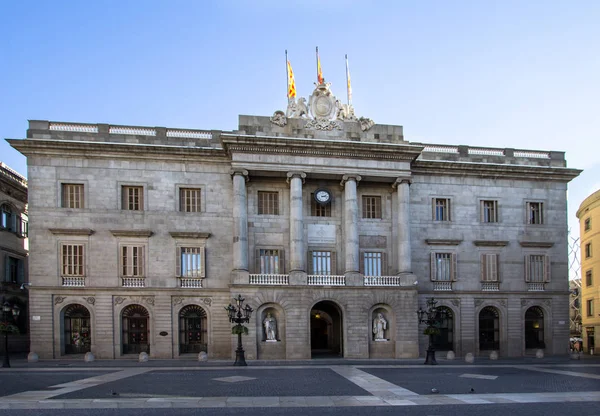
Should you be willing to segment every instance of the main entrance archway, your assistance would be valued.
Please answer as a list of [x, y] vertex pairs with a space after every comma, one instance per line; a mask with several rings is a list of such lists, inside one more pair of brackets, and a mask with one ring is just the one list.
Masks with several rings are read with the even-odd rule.
[[320, 358], [343, 357], [343, 336], [342, 313], [339, 307], [334, 303], [330, 301], [321, 301], [314, 305], [310, 313], [310, 331], [311, 353], [311, 358]]

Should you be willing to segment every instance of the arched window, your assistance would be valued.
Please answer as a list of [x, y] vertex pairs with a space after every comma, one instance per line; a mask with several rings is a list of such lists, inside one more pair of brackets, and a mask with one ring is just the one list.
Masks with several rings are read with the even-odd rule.
[[490, 306], [488, 306], [481, 310], [479, 317], [479, 347], [480, 351], [487, 350], [499, 350], [499, 314], [497, 309]]
[[73, 304], [66, 307], [64, 311], [64, 350], [65, 354], [82, 354], [90, 351], [91, 343], [90, 313], [87, 308], [79, 304]]
[[544, 315], [542, 310], [539, 306], [535, 306], [528, 309], [525, 314], [525, 349], [541, 349], [545, 348], [544, 337]]
[[442, 314], [443, 318], [438, 327], [439, 331], [439, 334], [433, 336], [433, 344], [436, 350], [441, 350], [450, 351], [454, 349], [453, 344], [453, 336], [454, 318], [453, 313], [451, 309], [447, 307], [442, 306], [437, 308]]
[[179, 316], [179, 338], [180, 354], [191, 353], [198, 353], [202, 351], [207, 352], [207, 315], [203, 308], [197, 305], [189, 305], [181, 309]]
[[126, 307], [122, 313], [122, 354], [138, 354], [142, 352], [150, 353], [149, 336], [149, 314], [146, 308], [140, 305], [134, 304]]

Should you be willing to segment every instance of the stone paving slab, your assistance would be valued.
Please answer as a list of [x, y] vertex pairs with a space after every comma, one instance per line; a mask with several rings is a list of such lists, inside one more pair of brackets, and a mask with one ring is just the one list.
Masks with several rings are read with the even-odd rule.
[[33, 390], [39, 390], [50, 389], [51, 386], [67, 383], [93, 376], [106, 374], [106, 371], [89, 371], [78, 369], [78, 371], [62, 372], [25, 372], [7, 370], [3, 370], [0, 374], [1, 383], [0, 384], [0, 396], [6, 396]]
[[[249, 397], [282, 396], [340, 396], [369, 395], [366, 391], [330, 369], [320, 368], [274, 370], [266, 369], [254, 370], [249, 368], [245, 368], [234, 371], [206, 370], [201, 372], [177, 371], [152, 371], [62, 395], [54, 397], [58, 399], [103, 398], [111, 397], [115, 394], [129, 396], [134, 395], [150, 397], [162, 396], [181, 397], [216, 397], [223, 396], [234, 397], [238, 396]], [[235, 382], [216, 381], [219, 377], [237, 375], [254, 378], [251, 380]]]
[[[477, 394], [490, 393], [525, 393], [593, 391], [600, 389], [600, 382], [596, 379], [563, 374], [545, 373], [543, 377], [534, 369], [510, 367], [490, 367], [480, 368], [472, 367], [467, 369], [435, 366], [426, 366], [419, 368], [359, 368], [365, 372], [391, 383], [405, 388], [420, 395], [433, 395], [432, 389], [436, 389], [439, 394], [462, 394], [469, 393], [472, 387]], [[465, 378], [460, 376], [466, 373], [497, 376], [495, 380]]]

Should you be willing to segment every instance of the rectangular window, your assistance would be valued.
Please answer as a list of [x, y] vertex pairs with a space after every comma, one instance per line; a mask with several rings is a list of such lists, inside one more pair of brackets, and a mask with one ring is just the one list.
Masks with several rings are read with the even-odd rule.
[[204, 247], [179, 247], [178, 249], [177, 276], [184, 278], [205, 278], [204, 255]]
[[279, 215], [278, 192], [268, 191], [258, 191], [258, 215]]
[[431, 253], [431, 281], [456, 281], [456, 254], [452, 253]]
[[384, 253], [380, 252], [363, 252], [363, 274], [366, 276], [384, 276]]
[[586, 286], [591, 286], [593, 285], [592, 270], [588, 270], [587, 272], [586, 270]]
[[592, 317], [594, 314], [594, 301], [593, 299], [589, 299], [586, 303], [587, 308], [587, 315], [588, 317]]
[[592, 257], [592, 247], [591, 243], [587, 243], [585, 246], [585, 257], [588, 258]]
[[322, 217], [331, 217], [331, 204], [330, 202], [326, 204], [320, 204], [315, 201], [314, 197], [314, 193], [311, 193], [310, 197], [311, 199], [311, 216]]
[[526, 275], [525, 277], [527, 282], [550, 282], [550, 263], [549, 256], [537, 254], [533, 254], [525, 256], [525, 271]]
[[84, 208], [84, 184], [73, 184], [63, 183], [61, 186], [62, 190], [62, 194], [61, 199], [63, 208], [72, 208], [77, 209]]
[[494, 223], [498, 222], [497, 209], [497, 200], [481, 200], [481, 222], [486, 223]]
[[61, 244], [61, 276], [85, 276], [85, 269], [84, 244]]
[[180, 200], [180, 212], [201, 212], [201, 188], [179, 188]]
[[377, 219], [382, 219], [381, 196], [362, 196], [362, 206], [363, 210], [362, 214], [362, 218]]
[[446, 198], [433, 198], [433, 221], [450, 221], [450, 199]]
[[484, 282], [499, 282], [498, 269], [498, 254], [481, 254], [481, 280]]
[[333, 253], [329, 251], [313, 251], [310, 253], [311, 259], [311, 274], [316, 275], [330, 275], [334, 274], [334, 270], [332, 267], [333, 263]]
[[7, 255], [5, 257], [5, 269], [4, 280], [5, 282], [20, 283], [24, 283], [24, 260]]
[[543, 217], [543, 202], [526, 202], [527, 218], [527, 224], [544, 224]]
[[143, 190], [143, 186], [122, 186], [122, 210], [144, 211]]
[[14, 216], [12, 213], [12, 211], [9, 206], [5, 204], [0, 207], [0, 227], [9, 231], [14, 231]]
[[283, 273], [283, 268], [281, 262], [282, 257], [280, 254], [280, 250], [274, 249], [258, 249], [259, 274], [279, 274]]
[[591, 230], [591, 218], [588, 218], [584, 220], [584, 231], [588, 231]]
[[121, 277], [144, 277], [144, 246], [121, 246], [120, 261]]

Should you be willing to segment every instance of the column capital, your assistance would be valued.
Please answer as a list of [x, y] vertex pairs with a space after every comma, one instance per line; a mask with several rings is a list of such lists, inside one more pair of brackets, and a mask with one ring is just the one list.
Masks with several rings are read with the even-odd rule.
[[244, 169], [233, 169], [233, 167], [230, 171], [230, 176], [231, 174], [232, 178], [237, 175], [240, 175], [244, 177], [246, 182], [250, 181], [249, 180], [248, 174], [249, 174], [248, 170]]
[[392, 185], [391, 183], [392, 188], [396, 189], [398, 186], [404, 183], [408, 184], [410, 186], [412, 182], [412, 179], [407, 177], [398, 177]]
[[358, 186], [358, 182], [360, 182], [362, 178], [360, 175], [350, 174], [346, 174], [345, 176], [344, 174], [340, 183], [341, 186], [344, 187], [346, 182], [351, 181], [349, 180], [354, 180], [357, 184]]
[[303, 184], [305, 183], [306, 173], [302, 172], [301, 172], [292, 171], [287, 173], [287, 177], [286, 181], [289, 185], [291, 179], [297, 177], [301, 179]]

